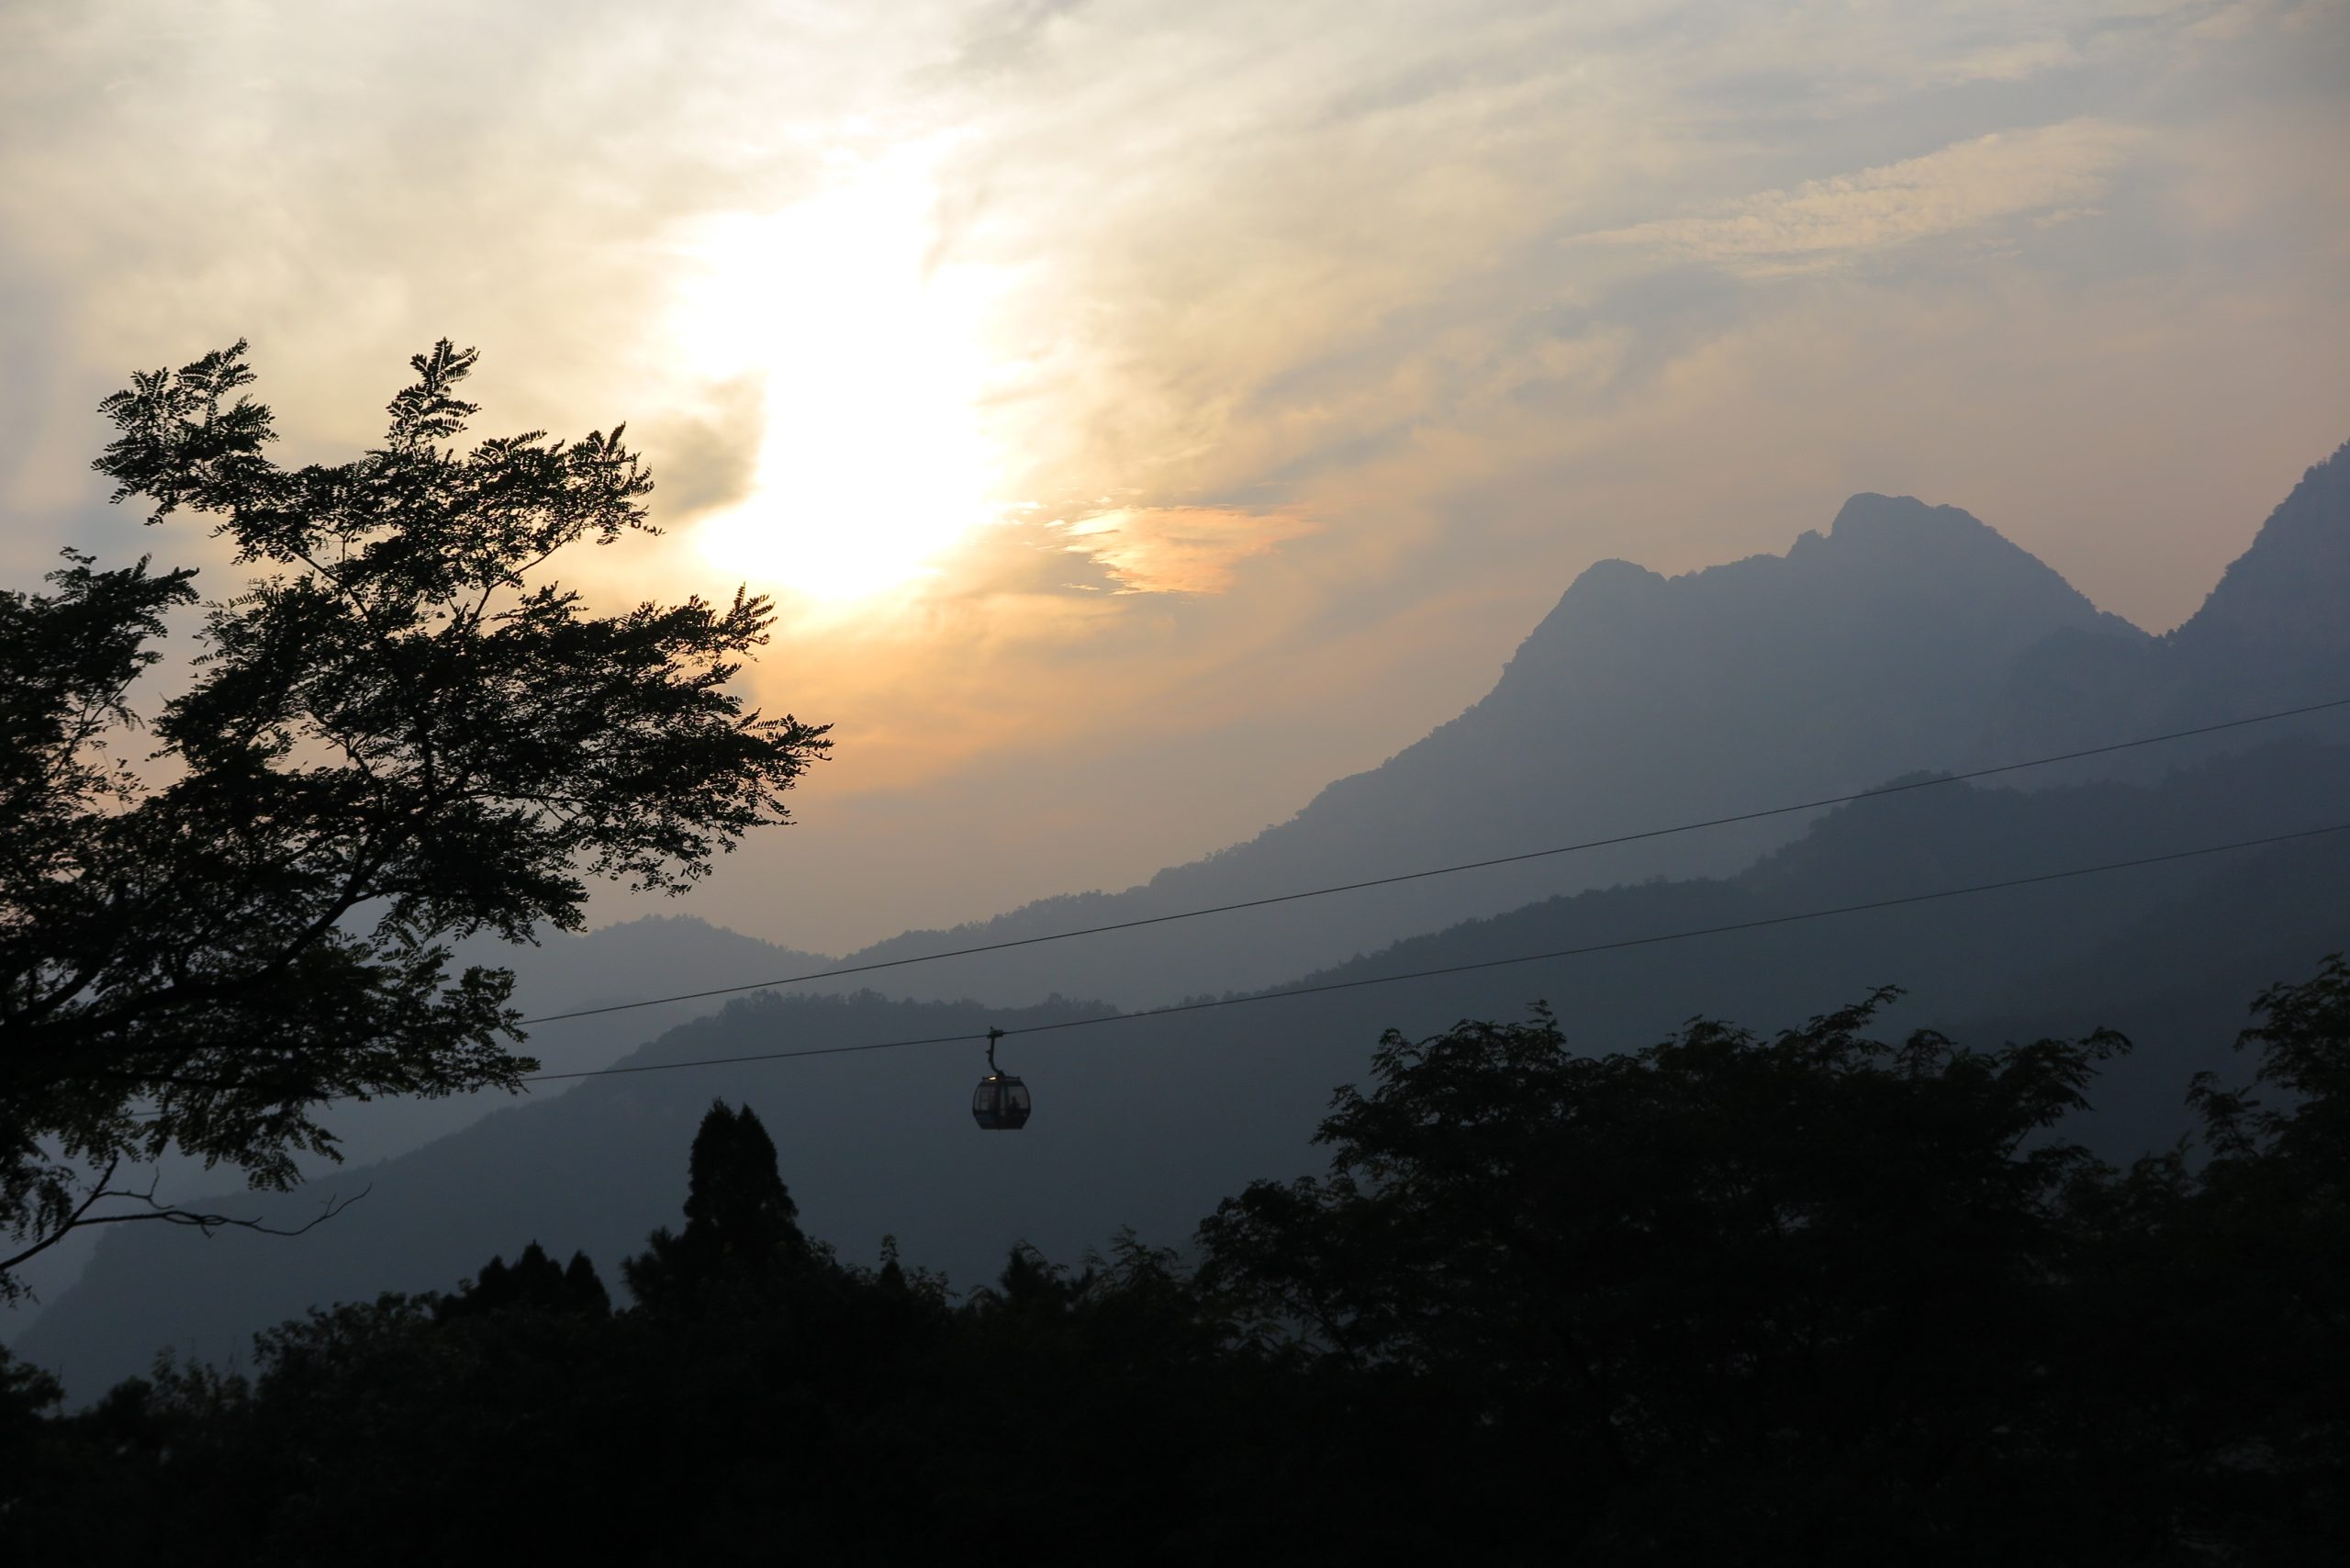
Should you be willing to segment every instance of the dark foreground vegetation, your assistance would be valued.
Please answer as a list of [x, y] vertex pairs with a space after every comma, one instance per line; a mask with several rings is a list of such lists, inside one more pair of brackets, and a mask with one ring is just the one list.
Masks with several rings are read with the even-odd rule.
[[251, 1376], [170, 1363], [69, 1416], [42, 1372], [0, 1361], [0, 1519], [19, 1562], [387, 1562], [499, 1556], [641, 1562], [1023, 1560], [2143, 1562], [2330, 1561], [2350, 1513], [2350, 971], [2337, 957], [2306, 983], [2269, 991], [2243, 1041], [2249, 1088], [2194, 1082], [2202, 1138], [2119, 1170], [2058, 1136], [2119, 1037], [1969, 1050], [1932, 1034], [1870, 1039], [1872, 1002], [1770, 1039], [1705, 1023], [1639, 1055], [1574, 1056], [1548, 1016], [1381, 1044], [1371, 1092], [1341, 1091], [1319, 1136], [1333, 1152], [1326, 1178], [1251, 1186], [1203, 1225], [1195, 1266], [1131, 1237], [1074, 1271], [1016, 1249], [995, 1285], [960, 1297], [887, 1249], [878, 1270], [846, 1267], [800, 1231], [768, 1137], [752, 1112], [714, 1105], [693, 1145], [685, 1224], [620, 1267], [634, 1305], [619, 1311], [587, 1260], [494, 1261], [452, 1294], [333, 1306], [261, 1336]]

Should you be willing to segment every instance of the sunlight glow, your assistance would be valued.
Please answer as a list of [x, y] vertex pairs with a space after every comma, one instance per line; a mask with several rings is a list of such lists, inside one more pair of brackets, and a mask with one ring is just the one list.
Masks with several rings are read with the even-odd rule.
[[676, 333], [693, 372], [718, 381], [751, 375], [763, 385], [763, 435], [749, 498], [699, 524], [699, 543], [713, 566], [749, 578], [754, 588], [836, 605], [863, 600], [935, 573], [934, 557], [995, 514], [988, 495], [990, 465], [976, 413], [988, 366], [977, 342], [985, 280], [969, 269], [931, 267], [933, 186], [925, 156], [907, 154], [841, 171], [832, 187], [780, 215], [724, 217], [705, 227], [691, 248], [702, 265], [680, 301]]

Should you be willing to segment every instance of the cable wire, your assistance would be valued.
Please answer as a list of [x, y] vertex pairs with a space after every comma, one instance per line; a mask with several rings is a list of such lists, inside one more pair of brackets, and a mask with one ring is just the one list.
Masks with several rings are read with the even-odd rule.
[[[1005, 1029], [1003, 1037], [1060, 1031], [1333, 992], [1548, 960], [1554, 960], [1887, 909], [2184, 860], [2350, 832], [2350, 821], [2329, 825], [1972, 885], [1500, 958], [1173, 1004], [1157, 1008]], [[966, 1034], [530, 1075], [516, 1081], [529, 1083], [858, 1053], [984, 1040], [985, 1033]]]
[[1505, 856], [1130, 920], [640, 1001], [610, 1004], [520, 1020], [518, 1028], [813, 981], [1173, 923], [1639, 842], [1953, 784], [2350, 707], [2350, 697], [2044, 756], [1883, 786], [1859, 791]]

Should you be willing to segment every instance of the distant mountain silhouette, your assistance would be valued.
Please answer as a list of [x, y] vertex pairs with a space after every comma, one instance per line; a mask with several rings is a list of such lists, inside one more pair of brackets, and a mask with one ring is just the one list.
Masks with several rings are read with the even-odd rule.
[[[2161, 639], [2068, 627], [2025, 653], [2009, 677], [1998, 741], [2023, 750], [2063, 745], [2099, 718], [2149, 731], [2220, 721], [2241, 714], [2350, 696], [2350, 443], [2311, 469], [2268, 518], [2249, 548], [2232, 563], [2195, 615]], [[2138, 769], [2170, 765], [2167, 758], [2139, 760]]]
[[[514, 1003], [526, 1017], [585, 1010], [792, 975], [834, 966], [831, 958], [770, 944], [690, 916], [647, 916], [579, 935], [548, 932], [536, 946], [518, 946], [484, 939], [460, 944], [455, 962], [512, 969], [516, 976]], [[532, 1031], [524, 1047], [550, 1072], [595, 1071], [677, 1023], [719, 1010], [725, 999], [720, 997], [561, 1022]], [[441, 1100], [390, 1100], [341, 1108], [334, 1119], [346, 1160], [364, 1162], [397, 1154], [472, 1121], [494, 1108], [496, 1097], [462, 1097]], [[537, 1092], [560, 1093], [565, 1086], [552, 1083]]]
[[2311, 470], [2267, 520], [2249, 550], [2231, 565], [2200, 610], [2167, 639], [2193, 681], [2214, 695], [2234, 696], [2248, 679], [2262, 698], [2275, 695], [2278, 680], [2300, 686], [2300, 695], [2321, 698], [2341, 694], [2330, 685], [2350, 666], [2350, 442]]
[[[1867, 493], [1847, 500], [1828, 533], [1806, 532], [1785, 555], [1762, 555], [1672, 578], [1616, 560], [1588, 568], [1525, 641], [1485, 698], [1374, 769], [1333, 782], [1290, 822], [1126, 891], [1048, 900], [947, 932], [909, 932], [854, 956], [860, 962], [1121, 921], [1625, 833], [1869, 787], [1900, 773], [1982, 762], [1998, 736], [2061, 733], [2064, 748], [2143, 733], [2131, 722], [2073, 700], [2042, 724], [2018, 722], [2015, 670], [2042, 647], [2068, 640], [2126, 660], [2155, 641], [2092, 604], [2051, 568], [1962, 510]], [[1393, 939], [1559, 892], [1639, 878], [1727, 872], [1802, 830], [1793, 817], [1321, 901], [1310, 905], [928, 967], [872, 982], [890, 993], [1014, 1000], [1057, 990], [1113, 996], [1130, 1005], [1216, 986], [1262, 984]]]

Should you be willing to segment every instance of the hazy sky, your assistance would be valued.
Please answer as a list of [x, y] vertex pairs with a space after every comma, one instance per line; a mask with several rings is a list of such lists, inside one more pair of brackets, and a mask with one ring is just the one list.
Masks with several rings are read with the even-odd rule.
[[783, 599], [786, 625], [753, 680], [764, 702], [835, 723], [840, 754], [798, 796], [801, 824], [747, 850], [679, 910], [825, 949], [1147, 874], [1285, 818], [1329, 778], [1375, 763], [1473, 700], [1577, 571], [1611, 554], [1676, 571], [1786, 545], [1862, 488], [1963, 505], [2053, 564], [2101, 605], [2158, 630], [2182, 620], [2301, 471], [2350, 432], [2350, 3], [2324, 0], [1762, 4], [766, 3], [568, 0], [0, 0], [0, 567], [23, 585], [62, 543], [217, 561], [195, 529], [142, 534], [86, 471], [104, 436], [93, 405], [127, 376], [248, 336], [289, 458], [342, 454], [369, 438], [410, 353], [442, 334], [481, 348], [479, 432], [628, 425], [655, 467], [664, 536], [566, 564], [602, 601], [751, 584]]

